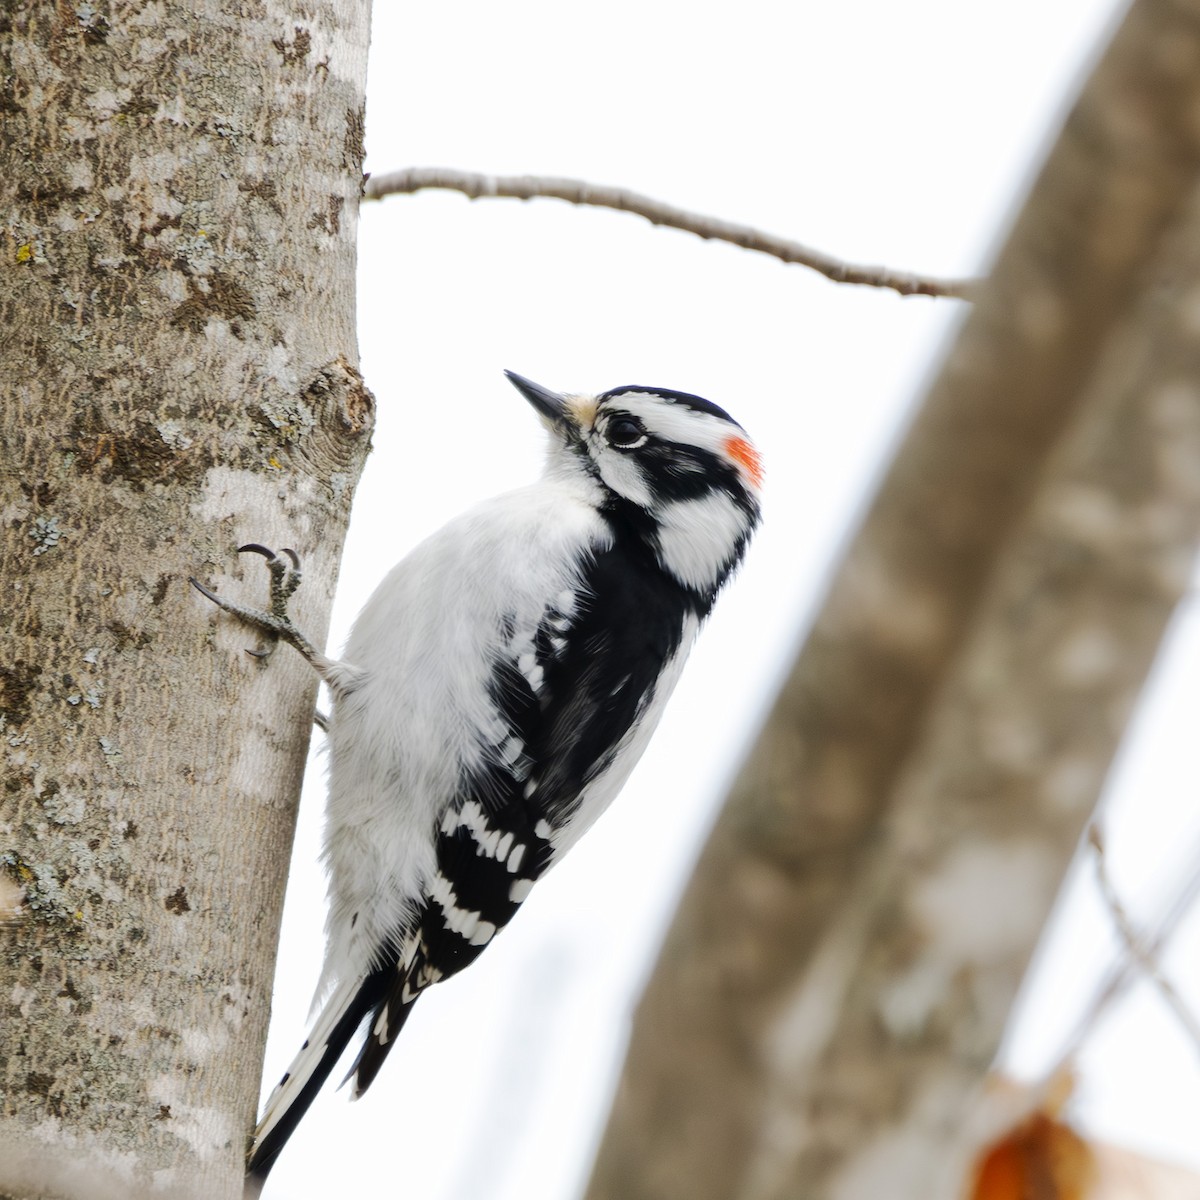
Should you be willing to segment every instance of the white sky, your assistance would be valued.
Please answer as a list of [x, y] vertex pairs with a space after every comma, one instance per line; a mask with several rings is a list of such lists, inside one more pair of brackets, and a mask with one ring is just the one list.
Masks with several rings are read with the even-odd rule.
[[[740, 578], [721, 600], [654, 743], [623, 796], [474, 967], [423, 997], [378, 1082], [360, 1104], [332, 1091], [319, 1100], [270, 1180], [266, 1200], [345, 1194], [447, 1200], [568, 1200], [582, 1189], [639, 990], [704, 831], [816, 603], [828, 573], [960, 311], [957, 305], [835, 286], [801, 269], [608, 212], [428, 193], [365, 208], [361, 227], [360, 320], [363, 369], [380, 402], [376, 448], [357, 498], [330, 642], [336, 648], [375, 582], [420, 538], [475, 501], [527, 482], [539, 472], [543, 438], [531, 411], [500, 375], [507, 366], [553, 388], [590, 391], [639, 382], [698, 392], [727, 407], [758, 441], [767, 461], [766, 523]], [[948, 275], [978, 270], [1117, 7], [1115, 0], [761, 2], [724, 6], [621, 0], [590, 6], [523, 0], [415, 5], [377, 1], [369, 87], [368, 168], [377, 173], [408, 164], [579, 176], [766, 228], [854, 260]], [[1200, 623], [1186, 613], [1114, 783], [1109, 835], [1112, 869], [1134, 913], [1152, 913], [1165, 879], [1197, 855], [1196, 764], [1185, 755], [1197, 702]], [[1146, 988], [1089, 1045], [1074, 1114], [1095, 1132], [1199, 1165], [1200, 1053]], [[1055, 1057], [1114, 948], [1085, 869], [1010, 1049], [1013, 1065], [1034, 1075]], [[321, 955], [324, 884], [316, 864], [323, 790], [320, 761], [311, 765], [289, 894], [266, 1078], [275, 1080], [302, 1040]], [[1200, 1011], [1195, 929], [1177, 939], [1166, 966]]]

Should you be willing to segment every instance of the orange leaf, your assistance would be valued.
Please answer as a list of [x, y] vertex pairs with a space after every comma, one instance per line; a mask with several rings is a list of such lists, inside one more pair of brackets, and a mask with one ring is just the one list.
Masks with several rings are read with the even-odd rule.
[[1085, 1200], [1095, 1179], [1095, 1158], [1086, 1141], [1067, 1125], [1041, 1112], [1036, 1112], [985, 1151], [979, 1160], [971, 1200]]

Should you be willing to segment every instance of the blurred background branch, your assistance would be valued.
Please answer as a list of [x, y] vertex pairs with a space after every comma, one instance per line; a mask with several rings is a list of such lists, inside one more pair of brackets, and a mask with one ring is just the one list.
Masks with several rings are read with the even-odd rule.
[[638, 1012], [627, 1062], [589, 1193], [591, 1200], [822, 1197], [950, 1198], [959, 1192], [988, 1122], [969, 1119], [1019, 985], [1171, 614], [1186, 589], [1200, 525], [1200, 363], [1195, 314], [1200, 281], [1200, 11], [1197, 0], [1138, 0], [1077, 102], [954, 346], [831, 584], [825, 602], [702, 855]]

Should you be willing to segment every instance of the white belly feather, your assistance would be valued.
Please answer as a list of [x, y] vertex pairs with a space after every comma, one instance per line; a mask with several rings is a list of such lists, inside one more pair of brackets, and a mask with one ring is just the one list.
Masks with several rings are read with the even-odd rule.
[[[406, 925], [435, 874], [433, 830], [465, 771], [478, 767], [499, 717], [488, 697], [489, 674], [501, 647], [500, 630], [505, 617], [536, 626], [550, 600], [581, 582], [565, 564], [586, 565], [588, 549], [601, 550], [611, 542], [607, 527], [577, 486], [541, 484], [500, 497], [463, 515], [416, 548], [382, 581], [356, 621], [343, 658], [366, 672], [363, 682], [332, 713], [325, 859], [330, 870], [329, 953], [318, 992], [367, 972], [384, 943]], [[607, 792], [607, 779], [595, 781], [588, 805], [608, 802], [627, 773]], [[653, 723], [630, 733], [643, 745]]]

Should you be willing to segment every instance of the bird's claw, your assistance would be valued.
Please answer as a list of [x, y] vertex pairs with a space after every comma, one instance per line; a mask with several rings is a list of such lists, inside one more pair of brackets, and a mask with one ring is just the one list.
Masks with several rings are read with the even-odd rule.
[[200, 582], [193, 576], [189, 576], [189, 581], [193, 587], [208, 599], [219, 607], [226, 608], [226, 602], [210, 589]]
[[280, 636], [299, 649], [303, 646], [307, 647], [307, 641], [292, 623], [287, 611], [288, 600], [298, 589], [302, 581], [299, 556], [292, 548], [283, 548], [278, 553], [258, 543], [249, 543], [238, 547], [238, 553], [256, 553], [266, 558], [270, 577], [270, 611], [262, 611], [224, 599], [192, 577], [190, 581], [199, 592], [221, 609], [259, 629], [270, 639], [266, 649], [247, 649], [246, 653], [263, 661], [271, 656]]
[[[278, 553], [258, 543], [250, 543], [239, 547], [238, 553], [255, 553], [266, 557], [271, 580], [270, 593], [271, 603], [270, 608], [271, 614], [281, 621], [287, 621], [287, 602], [303, 582], [299, 555], [292, 548], [282, 548]], [[282, 555], [290, 561], [290, 568]]]

